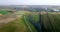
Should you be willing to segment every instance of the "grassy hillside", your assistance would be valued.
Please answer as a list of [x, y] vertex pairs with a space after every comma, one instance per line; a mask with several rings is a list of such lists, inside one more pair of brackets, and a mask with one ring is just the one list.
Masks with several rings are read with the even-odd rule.
[[19, 12], [15, 12], [14, 14], [18, 15], [22, 15], [20, 17], [16, 19], [11, 22], [5, 24], [1, 23], [4, 25], [1, 25], [0, 30], [0, 32], [60, 32], [60, 14], [59, 13], [51, 12], [47, 12], [49, 13], [45, 12], [40, 13], [42, 12], [35, 12], [23, 11], [17, 11]]

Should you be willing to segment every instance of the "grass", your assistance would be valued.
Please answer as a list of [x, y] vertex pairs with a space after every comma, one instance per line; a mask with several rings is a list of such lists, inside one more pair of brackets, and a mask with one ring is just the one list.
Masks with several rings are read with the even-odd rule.
[[15, 28], [16, 29], [13, 25], [13, 23], [8, 23], [8, 24], [2, 27], [0, 27], [0, 32], [14, 32]]
[[60, 17], [57, 15], [53, 15], [54, 21], [55, 19], [56, 28], [59, 32], [60, 30]]
[[[28, 19], [29, 17], [28, 18], [29, 13], [27, 14], [26, 12], [20, 15], [24, 15], [19, 18], [9, 23], [8, 23], [4, 26], [0, 28], [0, 31], [3, 32], [30, 32], [28, 31], [34, 32], [32, 31], [36, 32], [37, 32], [37, 31], [34, 26], [35, 25], [32, 25]], [[30, 27], [30, 28], [29, 29], [29, 27]]]
[[31, 32], [37, 32], [37, 31], [34, 26], [29, 20], [29, 17], [28, 16], [24, 16], [24, 19], [27, 26], [30, 31]]
[[11, 13], [5, 10], [0, 10], [0, 14], [8, 14]]
[[5, 26], [1, 27], [0, 28], [0, 32], [28, 32], [28, 29], [25, 24], [23, 20], [23, 18], [19, 18], [11, 22], [6, 24]]
[[39, 22], [39, 14], [37, 13], [32, 13], [31, 15], [33, 19], [35, 22]]
[[[60, 14], [57, 13], [53, 14], [55, 13], [51, 14], [53, 13], [48, 13], [48, 17], [47, 18], [47, 14], [43, 14], [43, 20], [42, 18], [45, 29], [49, 31], [50, 32], [59, 32], [60, 30]], [[49, 16], [49, 20], [48, 18]]]
[[[37, 12], [32, 13], [27, 11], [19, 11], [19, 12], [15, 12], [14, 14], [17, 14], [17, 15], [23, 15], [18, 18], [18, 19], [12, 21], [12, 22], [7, 23], [4, 26], [0, 27], [0, 32], [38, 32], [38, 30], [35, 28], [35, 26], [30, 22], [30, 20], [29, 20], [29, 15], [31, 15], [34, 21], [32, 21], [38, 23], [40, 19], [41, 20], [39, 17], [39, 14]], [[60, 14], [55, 14], [54, 13], [52, 14], [52, 13], [48, 13], [48, 15], [46, 13], [45, 14], [42, 12], [43, 14], [41, 14], [42, 15], [42, 23], [44, 26], [45, 27], [45, 30], [44, 31], [47, 32], [48, 31], [48, 32], [60, 32]], [[49, 16], [47, 17], [47, 16]]]

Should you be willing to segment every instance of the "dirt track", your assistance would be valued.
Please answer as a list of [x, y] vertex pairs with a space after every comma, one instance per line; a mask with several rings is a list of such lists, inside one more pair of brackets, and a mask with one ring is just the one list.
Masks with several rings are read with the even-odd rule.
[[20, 15], [9, 15], [8, 17], [1, 19], [0, 20], [0, 24], [3, 23], [7, 23], [12, 21], [20, 17]]

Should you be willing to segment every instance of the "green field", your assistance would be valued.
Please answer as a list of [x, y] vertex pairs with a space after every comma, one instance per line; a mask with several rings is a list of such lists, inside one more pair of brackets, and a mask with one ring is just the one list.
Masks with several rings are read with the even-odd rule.
[[14, 14], [18, 15], [22, 15], [17, 19], [16, 19], [11, 22], [7, 23], [3, 25], [1, 25], [0, 30], [0, 32], [60, 32], [60, 13], [59, 15], [60, 11], [59, 13], [55, 12], [33, 12], [25, 11], [21, 11], [19, 12], [15, 12]]
[[0, 14], [8, 14], [11, 13], [6, 10], [0, 10]]

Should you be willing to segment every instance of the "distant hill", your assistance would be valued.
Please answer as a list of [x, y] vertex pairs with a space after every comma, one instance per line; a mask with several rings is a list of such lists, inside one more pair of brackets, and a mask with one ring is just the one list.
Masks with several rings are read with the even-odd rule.
[[18, 11], [21, 10], [33, 11], [40, 11], [47, 10], [44, 8], [50, 8], [46, 11], [50, 11], [48, 10], [52, 8], [56, 9], [60, 9], [60, 6], [48, 5], [11, 5], [5, 6], [7, 5], [3, 6], [5, 5], [1, 6], [0, 5], [0, 9], [10, 9]]
[[5, 5], [1, 6], [0, 7], [29, 7], [40, 8], [56, 8], [60, 7], [60, 6], [48, 5], [13, 5], [5, 6], [7, 5], [3, 6]]

